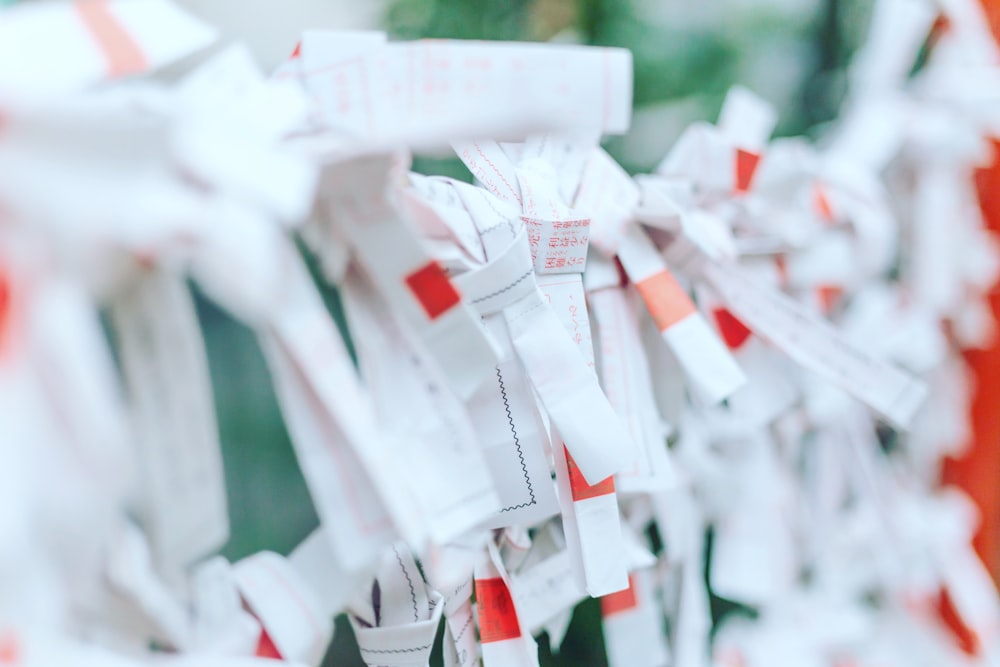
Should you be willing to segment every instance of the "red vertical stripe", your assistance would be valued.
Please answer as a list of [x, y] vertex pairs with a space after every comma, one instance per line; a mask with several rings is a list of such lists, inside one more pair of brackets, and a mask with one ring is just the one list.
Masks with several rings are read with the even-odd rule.
[[754, 174], [760, 159], [760, 155], [741, 149], [736, 149], [736, 186], [735, 188], [737, 192], [747, 192], [750, 188]]

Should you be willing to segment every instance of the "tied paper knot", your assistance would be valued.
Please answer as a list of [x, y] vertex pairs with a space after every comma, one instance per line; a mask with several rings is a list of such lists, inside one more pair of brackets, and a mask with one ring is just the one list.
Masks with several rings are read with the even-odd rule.
[[484, 315], [501, 312], [509, 329], [513, 346], [546, 411], [564, 440], [586, 481], [594, 485], [619, 471], [622, 463], [610, 443], [631, 443], [630, 437], [599, 386], [596, 375], [588, 366], [571, 338], [537, 288], [532, 270], [533, 265], [526, 230], [522, 227], [515, 239], [499, 256], [482, 267], [456, 279], [466, 299]]
[[435, 637], [444, 606], [441, 594], [433, 591], [431, 597], [432, 614], [428, 620], [401, 626], [367, 628], [354, 624], [355, 635], [362, 658], [367, 665], [375, 665], [391, 667], [400, 667], [417, 665], [424, 666], [428, 664]]
[[513, 242], [497, 257], [480, 268], [465, 274], [456, 279], [468, 304], [484, 316], [499, 312], [521, 300], [537, 292], [537, 284], [526, 231], [523, 227]]

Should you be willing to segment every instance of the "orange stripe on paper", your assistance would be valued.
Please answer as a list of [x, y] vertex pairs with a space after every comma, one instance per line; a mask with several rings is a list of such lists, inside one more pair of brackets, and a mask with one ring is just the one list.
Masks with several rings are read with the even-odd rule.
[[662, 332], [695, 312], [695, 305], [681, 286], [669, 271], [664, 270], [635, 284], [649, 312], [658, 328]]
[[814, 206], [815, 209], [822, 219], [828, 223], [834, 222], [835, 218], [832, 207], [823, 187], [816, 185], [813, 192]]
[[108, 63], [108, 74], [113, 77], [125, 76], [143, 71], [148, 65], [147, 58], [139, 46], [112, 13], [109, 0], [90, 0], [76, 3], [75, 7], [82, 21], [98, 45]]
[[614, 477], [610, 476], [594, 485], [589, 485], [570, 454], [568, 450], [564, 447], [564, 451], [568, 468], [572, 498], [574, 502], [615, 493]]
[[816, 288], [816, 294], [823, 313], [827, 314], [831, 313], [843, 293], [842, 288], [834, 285], [822, 285]]
[[635, 583], [634, 576], [629, 574], [629, 587], [623, 590], [600, 597], [601, 603], [602, 616], [606, 617], [634, 609], [638, 606], [635, 590]]
[[481, 642], [487, 643], [517, 638], [521, 636], [521, 632], [516, 612], [510, 592], [502, 578], [477, 579], [474, 581]]

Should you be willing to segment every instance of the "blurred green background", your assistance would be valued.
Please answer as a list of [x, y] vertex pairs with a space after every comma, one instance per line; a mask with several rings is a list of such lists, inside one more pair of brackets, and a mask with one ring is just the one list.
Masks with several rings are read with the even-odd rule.
[[[385, 8], [385, 26], [396, 39], [428, 37], [572, 42], [625, 47], [633, 51], [635, 64], [635, 117], [631, 133], [607, 141], [608, 150], [632, 172], [652, 169], [688, 123], [701, 119], [714, 120], [728, 87], [739, 82], [773, 102], [780, 111], [779, 135], [808, 134], [833, 117], [844, 94], [845, 65], [864, 33], [870, 3], [857, 0], [527, 0], [393, 0]], [[290, 445], [255, 336], [200, 296], [199, 313], [205, 332], [223, 442], [233, 535], [223, 554], [235, 560], [264, 548], [286, 554], [318, 523]], [[579, 606], [560, 655], [552, 655], [546, 637], [539, 640], [543, 665], [605, 665], [598, 602], [590, 601]], [[346, 620], [340, 617], [326, 666], [362, 665]], [[419, 159], [414, 167], [425, 172], [462, 175], [463, 168], [454, 160]], [[336, 295], [327, 289], [328, 307], [343, 324]], [[730, 608], [716, 599], [716, 614]]]

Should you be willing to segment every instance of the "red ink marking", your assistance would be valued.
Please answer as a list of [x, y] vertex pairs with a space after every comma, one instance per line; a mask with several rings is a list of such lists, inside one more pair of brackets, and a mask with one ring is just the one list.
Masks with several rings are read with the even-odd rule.
[[405, 282], [417, 298], [429, 318], [433, 320], [449, 310], [460, 302], [460, 296], [442, 267], [436, 261], [432, 261], [405, 277]]
[[141, 48], [128, 33], [111, 11], [109, 0], [88, 0], [75, 3], [75, 8], [82, 21], [98, 45], [108, 64], [108, 74], [113, 77], [125, 76], [143, 71], [149, 63]]
[[841, 287], [829, 285], [823, 285], [816, 288], [816, 294], [823, 312], [830, 313], [844, 292]]
[[614, 477], [610, 476], [594, 485], [589, 485], [568, 450], [564, 446], [564, 450], [570, 479], [571, 494], [574, 502], [615, 493]]
[[760, 159], [760, 155], [741, 149], [736, 149], [736, 185], [735, 190], [738, 192], [746, 192], [749, 190], [755, 171]]
[[256, 657], [282, 660], [283, 658], [267, 631], [262, 628], [258, 643], [255, 652]]
[[291, 59], [295, 59], [301, 57], [301, 48], [302, 46], [300, 41], [296, 45], [293, 51], [290, 56]]
[[748, 328], [728, 310], [724, 308], [718, 308], [713, 310], [713, 315], [720, 333], [727, 346], [733, 350], [740, 348], [748, 339], [753, 332]]
[[499, 578], [475, 579], [475, 589], [480, 630], [480, 639], [482, 643], [487, 643], [517, 638], [521, 636], [521, 632], [515, 608], [509, 591], [503, 580]]
[[508, 181], [503, 174], [489, 158], [487, 157], [478, 144], [474, 144], [479, 155], [489, 164], [492, 169], [500, 178], [518, 202], [520, 205], [522, 202], [521, 197]]
[[955, 605], [950, 593], [946, 587], [941, 587], [937, 603], [937, 609], [941, 619], [948, 627], [954, 636], [960, 649], [967, 654], [974, 657], [979, 655], [982, 647], [975, 631], [967, 625]]
[[629, 587], [623, 590], [600, 597], [601, 604], [602, 616], [607, 617], [620, 613], [634, 609], [638, 606], [638, 602], [635, 592], [635, 583], [634, 576], [629, 574]]

